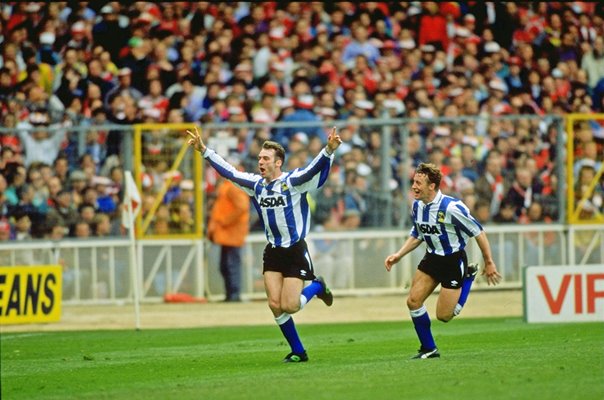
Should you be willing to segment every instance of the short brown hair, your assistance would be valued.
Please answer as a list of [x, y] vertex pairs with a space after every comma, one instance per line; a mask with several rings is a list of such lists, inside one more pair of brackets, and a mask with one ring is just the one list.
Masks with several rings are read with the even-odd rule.
[[439, 189], [441, 180], [442, 178], [442, 174], [439, 168], [435, 164], [429, 163], [420, 163], [416, 169], [416, 173], [425, 174], [427, 177], [429, 183], [434, 183], [437, 190]]
[[268, 140], [263, 143], [262, 148], [265, 149], [269, 150], [271, 149], [275, 151], [275, 156], [277, 159], [281, 159], [283, 165], [285, 161], [285, 151], [282, 145], [274, 141], [268, 141]]

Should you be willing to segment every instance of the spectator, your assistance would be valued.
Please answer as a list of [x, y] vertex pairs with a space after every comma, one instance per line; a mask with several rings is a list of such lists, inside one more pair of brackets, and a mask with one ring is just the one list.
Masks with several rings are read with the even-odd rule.
[[372, 67], [375, 66], [380, 55], [378, 48], [371, 43], [368, 39], [369, 35], [366, 26], [357, 23], [355, 27], [352, 28], [353, 36], [353, 40], [348, 44], [344, 48], [341, 61], [346, 67], [352, 67], [354, 60], [360, 55], [364, 56]]
[[[314, 96], [309, 94], [299, 95], [295, 102], [295, 111], [281, 118], [280, 121], [287, 122], [320, 122], [319, 117], [313, 112], [314, 102]], [[299, 132], [305, 133], [309, 138], [317, 136], [320, 137], [322, 142], [326, 144], [326, 138], [324, 130], [319, 126], [315, 126], [311, 127], [303, 127], [281, 128], [278, 129], [274, 136], [274, 140], [282, 144], [287, 149], [290, 141], [294, 135]]]
[[119, 2], [111, 2], [113, 3], [107, 4], [100, 9], [101, 20], [93, 26], [92, 33], [94, 43], [101, 46], [108, 51], [112, 60], [118, 60], [119, 51], [126, 45], [128, 36], [127, 29], [119, 22], [119, 10], [114, 9], [114, 7], [119, 7]]
[[501, 203], [504, 197], [510, 190], [511, 182], [503, 175], [501, 154], [496, 151], [491, 151], [486, 159], [486, 168], [484, 173], [477, 179], [475, 187], [477, 195], [481, 199], [483, 199], [489, 203], [490, 216], [492, 217], [496, 215], [500, 209]]
[[173, 209], [171, 213], [171, 217], [170, 228], [171, 232], [175, 233], [186, 234], [190, 234], [195, 233], [195, 221], [191, 206], [187, 203], [177, 202], [179, 203], [173, 203]]
[[506, 201], [514, 205], [515, 209], [515, 214], [517, 218], [526, 213], [526, 211], [534, 199], [534, 195], [539, 192], [535, 192], [533, 186], [533, 176], [530, 170], [524, 167], [517, 167], [515, 174], [515, 179], [513, 182], [511, 187], [505, 196]]
[[75, 223], [72, 234], [71, 236], [77, 238], [87, 238], [91, 237], [91, 229], [90, 225], [87, 221], [80, 219]]
[[212, 208], [208, 223], [208, 239], [220, 246], [219, 268], [224, 281], [226, 297], [224, 301], [231, 302], [241, 301], [240, 297], [242, 281], [241, 268], [241, 254], [243, 245], [249, 229], [250, 200], [247, 194], [226, 179], [221, 178], [219, 184], [215, 201]]
[[24, 148], [25, 156], [25, 165], [26, 167], [35, 162], [40, 162], [52, 165], [59, 153], [62, 143], [65, 138], [65, 131], [57, 126], [51, 126], [47, 110], [42, 109], [30, 114], [29, 121], [20, 123], [17, 126], [19, 137]]
[[19, 241], [28, 240], [32, 239], [31, 230], [31, 220], [29, 216], [26, 212], [20, 212], [15, 214], [14, 218], [15, 222], [15, 229], [14, 238]]
[[78, 212], [73, 203], [71, 194], [68, 190], [62, 189], [56, 196], [54, 199], [54, 206], [49, 209], [46, 218], [46, 230], [49, 231], [54, 225], [61, 225], [66, 227], [69, 229], [75, 224], [79, 216]]
[[120, 111], [124, 112], [126, 108], [118, 108], [123, 106], [119, 105], [116, 110], [114, 105], [117, 97], [127, 97], [133, 99], [136, 103], [143, 97], [142, 92], [132, 85], [132, 70], [127, 67], [119, 69], [118, 76], [118, 82], [106, 95], [104, 101], [105, 108], [113, 110], [113, 117], [119, 120], [123, 120], [124, 118], [120, 116]]

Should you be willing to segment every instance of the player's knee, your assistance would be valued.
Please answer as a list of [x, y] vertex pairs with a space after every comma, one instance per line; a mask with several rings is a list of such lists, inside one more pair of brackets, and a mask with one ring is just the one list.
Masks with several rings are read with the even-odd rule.
[[298, 302], [288, 302], [284, 303], [281, 303], [281, 309], [285, 312], [289, 314], [292, 314], [297, 312], [300, 308], [300, 303]]
[[280, 301], [277, 299], [270, 299], [269, 297], [268, 301], [268, 305], [270, 309], [274, 312], [280, 313], [281, 312], [285, 310], [282, 310]]
[[415, 310], [419, 309], [422, 305], [422, 302], [418, 299], [414, 297], [410, 296], [407, 299], [407, 305], [410, 311], [411, 310]]
[[439, 321], [447, 323], [448, 322], [454, 317], [453, 313], [449, 313], [445, 314], [441, 313], [437, 313], [437, 318]]

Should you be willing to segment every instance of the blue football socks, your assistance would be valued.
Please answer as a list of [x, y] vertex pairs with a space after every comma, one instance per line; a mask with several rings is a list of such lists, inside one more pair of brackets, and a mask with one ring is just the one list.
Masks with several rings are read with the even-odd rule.
[[289, 344], [293, 353], [299, 354], [303, 353], [305, 350], [298, 335], [293, 319], [290, 314], [284, 313], [275, 318], [284, 336]]
[[475, 278], [475, 274], [474, 276], [465, 277], [462, 283], [461, 293], [458, 302], [459, 303], [455, 306], [454, 313], [455, 316], [459, 315], [469, 296], [470, 290]]
[[301, 294], [300, 299], [300, 310], [303, 309], [306, 304], [315, 296], [320, 293], [323, 289], [321, 283], [317, 281], [312, 281], [309, 285], [304, 288]]
[[307, 300], [307, 303], [313, 297], [320, 293], [323, 289], [323, 288], [320, 282], [316, 281], [312, 281], [310, 284], [303, 289], [302, 294]]
[[416, 310], [411, 310], [410, 312], [411, 316], [416, 332], [421, 344], [422, 349], [431, 350], [436, 348], [435, 342], [431, 332], [431, 321], [425, 305], [422, 305], [422, 307]]

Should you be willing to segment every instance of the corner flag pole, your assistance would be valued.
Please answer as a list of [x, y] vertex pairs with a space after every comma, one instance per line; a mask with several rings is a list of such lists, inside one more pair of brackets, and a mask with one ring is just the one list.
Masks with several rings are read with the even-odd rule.
[[130, 247], [129, 245], [131, 279], [134, 299], [135, 317], [135, 326], [136, 330], [140, 330], [140, 293], [138, 260], [136, 248], [134, 220], [141, 206], [140, 196], [132, 175], [130, 171], [125, 171], [125, 191], [124, 200], [126, 207], [127, 214], [122, 216], [122, 224], [129, 230]]
[[128, 218], [131, 223], [129, 228], [130, 250], [131, 277], [132, 281], [134, 298], [135, 318], [135, 326], [136, 330], [140, 330], [140, 297], [138, 277], [139, 277], [138, 266], [135, 243], [134, 216], [132, 208], [132, 204], [129, 200], [128, 205]]

